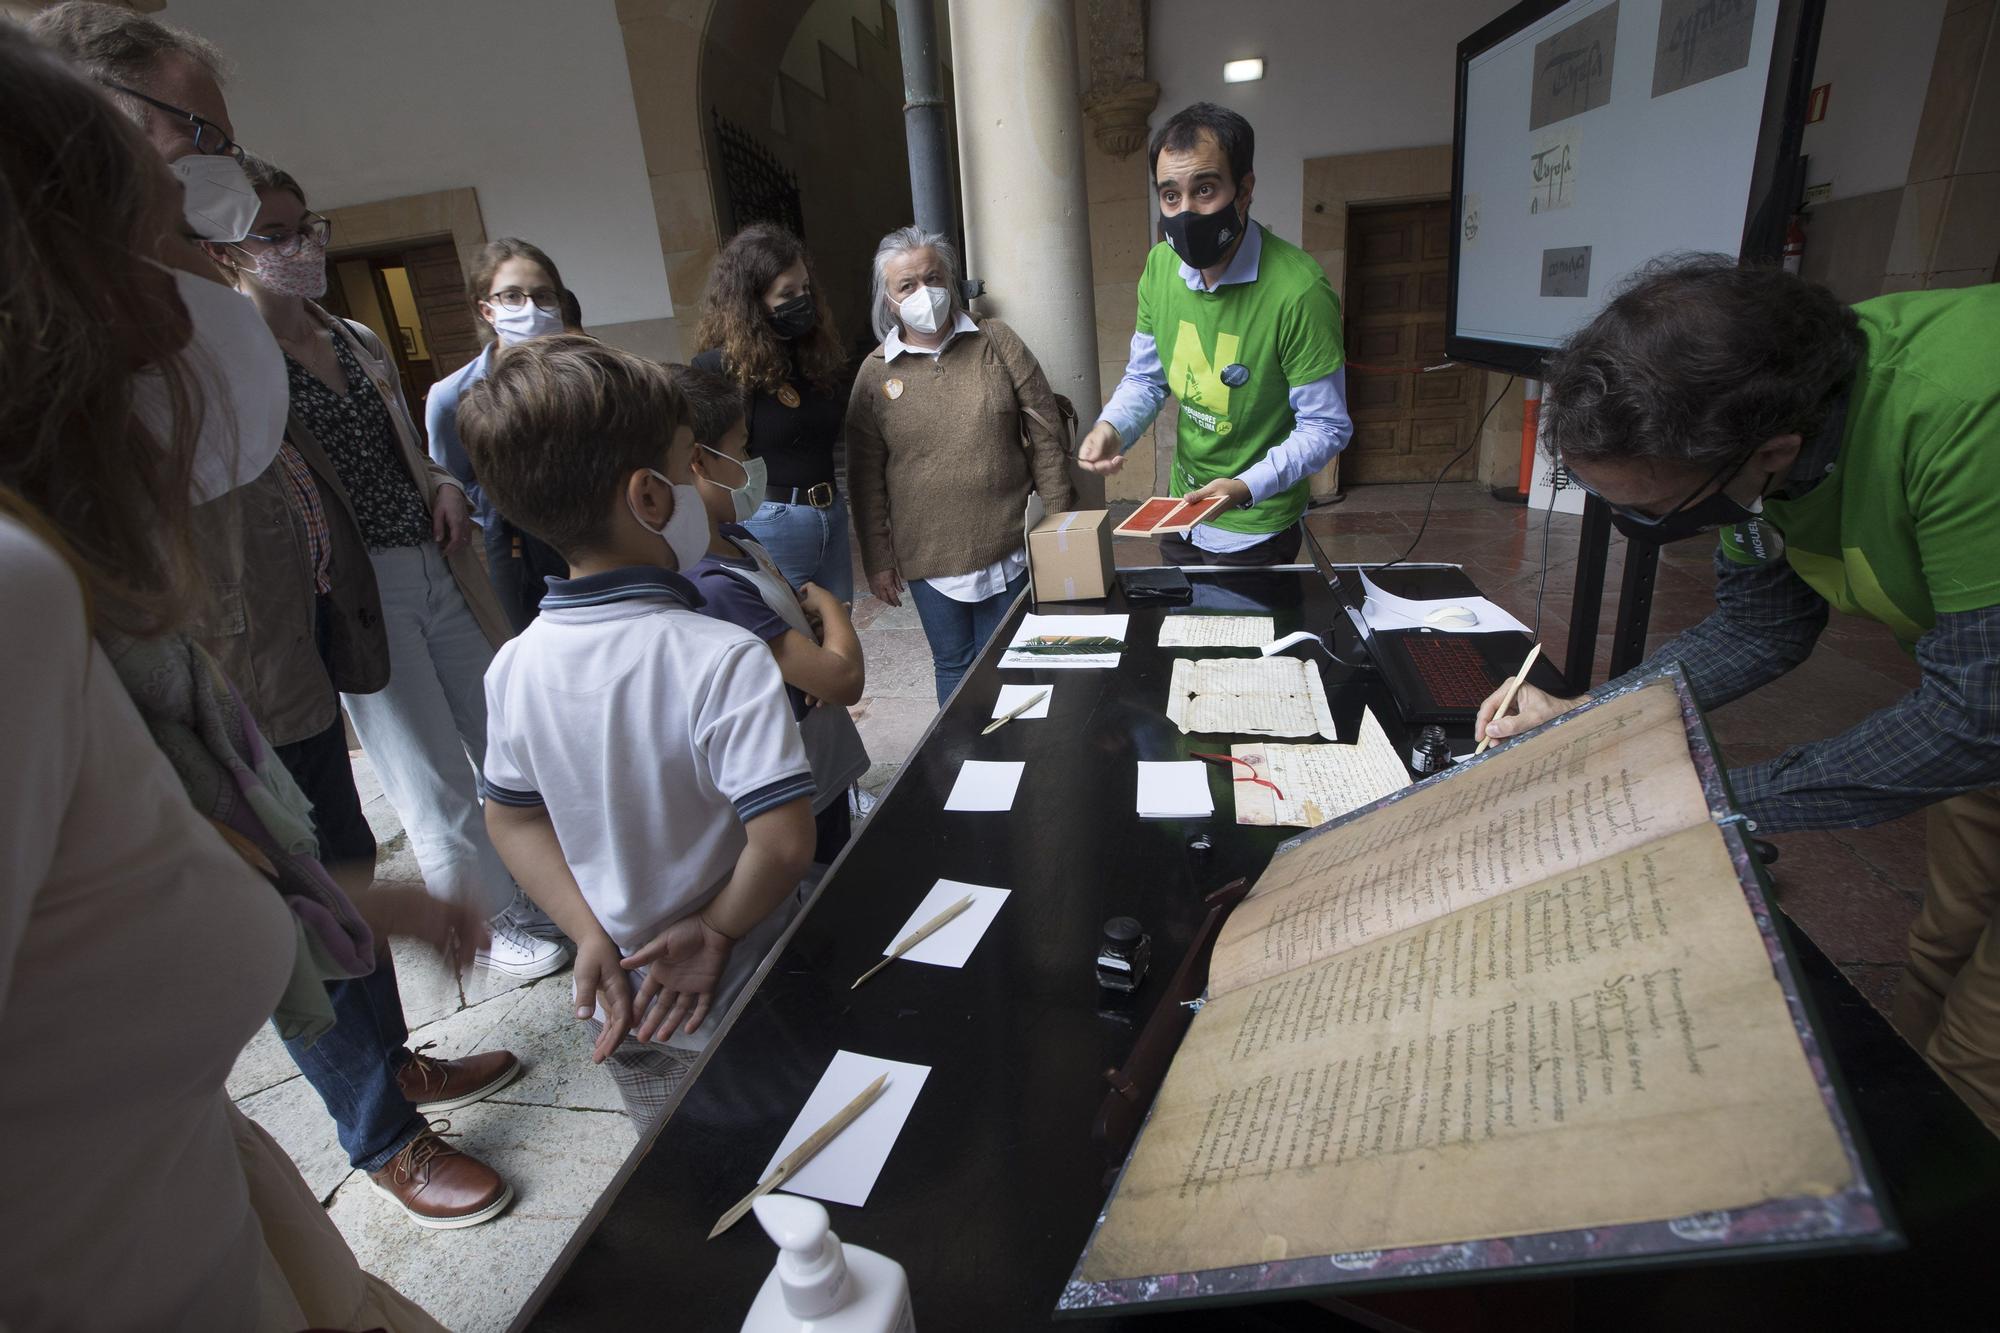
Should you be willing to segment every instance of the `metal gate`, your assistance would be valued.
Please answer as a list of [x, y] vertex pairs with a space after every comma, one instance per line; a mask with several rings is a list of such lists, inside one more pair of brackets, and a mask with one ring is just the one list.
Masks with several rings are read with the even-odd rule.
[[730, 235], [755, 222], [775, 222], [804, 240], [805, 231], [797, 177], [747, 131], [711, 108], [720, 162]]

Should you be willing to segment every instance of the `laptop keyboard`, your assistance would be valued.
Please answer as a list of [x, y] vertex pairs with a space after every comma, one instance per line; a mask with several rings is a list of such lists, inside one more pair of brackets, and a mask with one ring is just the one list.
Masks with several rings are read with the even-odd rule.
[[1422, 686], [1437, 707], [1456, 709], [1477, 708], [1498, 685], [1492, 678], [1490, 668], [1482, 655], [1464, 639], [1455, 635], [1418, 633], [1400, 636], [1400, 646], [1405, 649]]

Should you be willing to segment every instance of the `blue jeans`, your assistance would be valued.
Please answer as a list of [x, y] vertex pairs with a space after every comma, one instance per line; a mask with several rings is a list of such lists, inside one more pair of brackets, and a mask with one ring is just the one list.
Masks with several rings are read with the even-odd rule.
[[833, 504], [824, 511], [805, 504], [763, 503], [743, 525], [763, 544], [786, 579], [796, 588], [811, 580], [843, 602], [853, 602], [854, 588], [849, 538], [849, 517], [845, 497], [836, 492]]
[[394, 965], [384, 945], [374, 971], [365, 977], [327, 983], [336, 1025], [308, 1046], [297, 1040], [286, 1042], [287, 1051], [322, 1099], [337, 1128], [338, 1139], [354, 1168], [368, 1173], [381, 1169], [428, 1125], [401, 1090], [396, 1077], [408, 1037]]
[[914, 579], [907, 584], [933, 654], [937, 699], [942, 708], [976, 657], [1005, 619], [1011, 607], [1029, 580], [1025, 570], [1008, 583], [1004, 591], [977, 603], [960, 602], [934, 590], [926, 583]]

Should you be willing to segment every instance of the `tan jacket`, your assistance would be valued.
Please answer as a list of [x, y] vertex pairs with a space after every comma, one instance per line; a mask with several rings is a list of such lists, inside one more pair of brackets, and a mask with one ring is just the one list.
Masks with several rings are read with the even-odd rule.
[[[210, 609], [200, 628], [200, 638], [239, 690], [269, 744], [284, 745], [307, 739], [333, 725], [339, 693], [367, 694], [383, 689], [390, 677], [389, 650], [373, 568], [347, 493], [328, 455], [295, 413], [285, 433], [313, 473], [331, 536], [329, 654], [334, 672], [330, 678], [316, 644], [313, 573], [303, 524], [287, 494], [279, 461], [249, 484], [197, 509], [195, 522], [202, 563], [210, 581]], [[398, 438], [398, 450], [430, 509], [440, 486], [459, 484], [426, 456], [385, 350], [367, 326], [335, 319], [315, 309], [337, 336], [344, 336], [385, 401]], [[447, 559], [457, 583], [490, 641], [497, 647], [512, 634], [471, 542]]]
[[851, 501], [866, 571], [871, 575], [893, 567], [909, 580], [972, 573], [1021, 548], [1023, 541], [1023, 509], [1030, 488], [1039, 493], [1051, 513], [1071, 508], [1072, 490], [1054, 395], [1044, 372], [1018, 335], [998, 319], [984, 319], [975, 333], [956, 336], [935, 356], [905, 351], [890, 363], [879, 345], [859, 369], [846, 418]]

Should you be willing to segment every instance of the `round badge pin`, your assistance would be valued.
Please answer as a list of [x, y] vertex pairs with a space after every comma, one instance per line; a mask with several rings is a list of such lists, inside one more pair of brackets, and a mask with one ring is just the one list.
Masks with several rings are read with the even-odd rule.
[[1223, 384], [1230, 387], [1240, 387], [1246, 383], [1250, 375], [1248, 367], [1240, 363], [1232, 363], [1224, 368], [1219, 375]]
[[883, 391], [886, 397], [892, 401], [900, 398], [904, 390], [904, 382], [898, 378], [890, 378], [884, 382]]
[[776, 393], [777, 400], [785, 407], [789, 409], [795, 409], [800, 406], [801, 398], [795, 387], [789, 384], [783, 384]]

